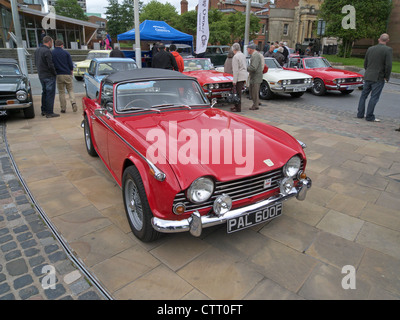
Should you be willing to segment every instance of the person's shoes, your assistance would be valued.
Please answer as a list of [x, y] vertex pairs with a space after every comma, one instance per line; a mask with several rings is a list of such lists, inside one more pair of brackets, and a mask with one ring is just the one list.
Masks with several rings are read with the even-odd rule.
[[259, 108], [260, 107], [256, 107], [252, 106], [254, 107], [249, 108], [249, 110], [258, 110]]
[[361, 119], [365, 118], [362, 116], [363, 117], [356, 116], [356, 118]]
[[73, 103], [72, 106], [73, 112], [77, 112], [77, 107], [76, 103]]
[[45, 112], [41, 112], [41, 116], [46, 116], [46, 113]]
[[50, 113], [52, 114], [46, 114], [46, 118], [49, 118], [58, 117], [61, 115], [54, 113]]
[[400, 133], [400, 126], [397, 130], [396, 128], [395, 131], [399, 131]]
[[66, 113], [66, 110], [61, 110], [61, 113]]

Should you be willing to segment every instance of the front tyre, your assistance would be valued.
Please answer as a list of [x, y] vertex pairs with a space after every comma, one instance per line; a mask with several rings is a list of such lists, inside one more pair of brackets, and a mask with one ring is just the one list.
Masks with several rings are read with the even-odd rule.
[[311, 87], [311, 91], [314, 95], [318, 96], [322, 96], [325, 95], [327, 91], [324, 82], [320, 79], [316, 79], [315, 81], [314, 79], [314, 84], [312, 88]]
[[260, 92], [259, 96], [261, 99], [268, 100], [272, 99], [274, 97], [274, 93], [271, 90], [268, 83], [265, 81], [263, 81], [260, 86]]
[[151, 218], [152, 220], [153, 215], [149, 206], [142, 180], [138, 171], [135, 166], [130, 166], [125, 169], [122, 180], [122, 189], [124, 205], [128, 221], [134, 235], [143, 242], [150, 242], [159, 238], [161, 234], [152, 227]]
[[85, 114], [84, 121], [84, 136], [86, 149], [89, 155], [93, 156], [91, 157], [96, 157], [97, 155], [97, 153], [95, 149], [93, 144], [92, 137], [91, 133], [87, 116]]

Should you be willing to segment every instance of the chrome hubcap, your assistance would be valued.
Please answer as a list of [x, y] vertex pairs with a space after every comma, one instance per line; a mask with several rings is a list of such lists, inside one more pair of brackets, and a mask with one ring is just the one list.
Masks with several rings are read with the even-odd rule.
[[129, 218], [132, 224], [136, 230], [140, 231], [143, 226], [143, 211], [141, 201], [139, 195], [138, 189], [136, 185], [133, 180], [128, 180], [126, 183], [125, 193], [126, 205]]

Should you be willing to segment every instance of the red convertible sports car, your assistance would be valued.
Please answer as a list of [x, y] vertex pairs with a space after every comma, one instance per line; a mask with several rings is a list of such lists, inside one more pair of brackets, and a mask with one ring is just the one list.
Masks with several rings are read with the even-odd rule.
[[311, 181], [305, 173], [306, 157], [303, 149], [305, 145], [280, 129], [233, 113], [214, 108], [210, 104], [197, 80], [177, 72], [163, 69], [138, 69], [133, 72], [122, 72], [110, 75], [103, 79], [100, 86], [100, 93], [97, 99], [83, 98], [83, 121], [85, 145], [89, 154], [100, 157], [121, 188], [126, 214], [134, 235], [143, 241], [151, 241], [166, 233], [190, 231], [194, 236], [200, 236], [203, 228], [226, 223], [228, 232], [234, 232], [280, 216], [282, 212], [282, 203], [289, 198], [305, 199], [307, 191], [311, 186]]
[[220, 72], [215, 71], [214, 67], [209, 58], [188, 58], [184, 60], [184, 69], [183, 73], [196, 78], [202, 87], [208, 98], [211, 100], [212, 98], [223, 99], [227, 98], [232, 92], [232, 83], [233, 77], [231, 74]]
[[311, 90], [312, 93], [319, 96], [324, 95], [329, 91], [339, 91], [343, 94], [349, 94], [355, 89], [363, 86], [363, 76], [358, 73], [350, 71], [334, 68], [330, 64], [324, 57], [295, 56], [290, 58], [289, 61], [287, 70], [297, 71], [308, 74], [314, 78], [314, 84]]

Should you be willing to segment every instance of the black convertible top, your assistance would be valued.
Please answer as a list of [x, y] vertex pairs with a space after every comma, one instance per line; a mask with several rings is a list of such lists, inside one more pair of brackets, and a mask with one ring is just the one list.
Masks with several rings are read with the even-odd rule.
[[124, 71], [115, 73], [108, 76], [103, 80], [106, 82], [115, 84], [120, 82], [133, 80], [134, 81], [141, 80], [164, 79], [195, 79], [176, 71], [163, 69], [153, 68], [143, 68], [141, 69], [136, 69], [129, 71]]

